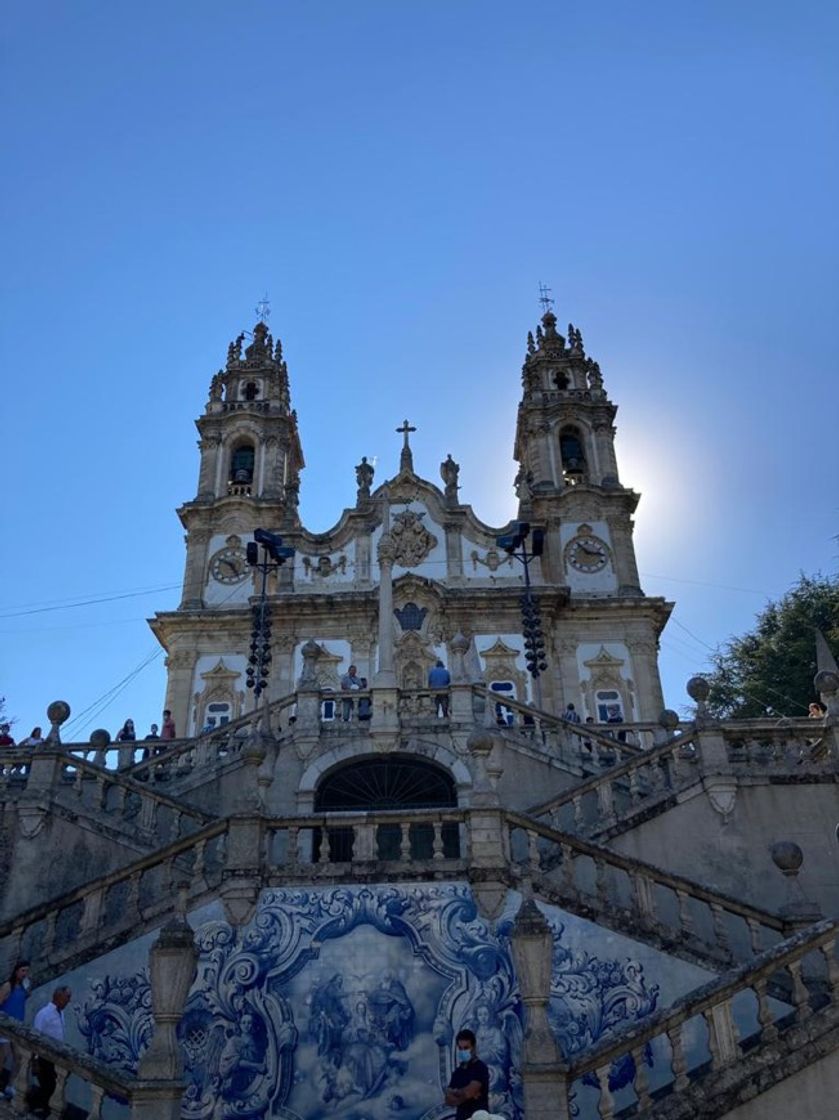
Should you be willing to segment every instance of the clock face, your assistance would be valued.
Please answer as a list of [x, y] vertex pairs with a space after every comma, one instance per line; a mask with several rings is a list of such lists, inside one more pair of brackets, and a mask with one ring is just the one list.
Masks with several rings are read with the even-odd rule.
[[245, 551], [239, 548], [227, 547], [217, 552], [210, 560], [210, 573], [216, 581], [225, 584], [235, 584], [244, 580], [249, 575], [249, 567], [247, 563]]
[[608, 562], [609, 557], [607, 547], [603, 541], [593, 535], [583, 535], [575, 538], [566, 546], [565, 554], [566, 562], [576, 570], [585, 573], [594, 573], [604, 568]]

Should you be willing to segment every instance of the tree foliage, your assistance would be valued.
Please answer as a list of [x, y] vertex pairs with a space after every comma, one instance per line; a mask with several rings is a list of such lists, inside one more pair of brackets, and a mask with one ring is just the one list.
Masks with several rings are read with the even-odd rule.
[[710, 712], [719, 718], [754, 718], [768, 715], [805, 716], [810, 701], [818, 699], [813, 686], [816, 669], [815, 631], [820, 628], [833, 652], [839, 649], [839, 577], [802, 576], [778, 602], [770, 603], [757, 615], [755, 627], [743, 636], [731, 639], [717, 650], [712, 659], [712, 671], [707, 674], [711, 689], [708, 704]]

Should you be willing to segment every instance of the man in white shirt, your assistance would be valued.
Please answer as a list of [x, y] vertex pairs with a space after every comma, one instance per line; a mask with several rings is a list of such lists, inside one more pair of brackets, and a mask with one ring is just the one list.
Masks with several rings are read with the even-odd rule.
[[[63, 1043], [65, 1039], [64, 1011], [71, 999], [71, 989], [66, 986], [60, 986], [53, 991], [52, 1000], [38, 1011], [33, 1021], [33, 1029], [52, 1039]], [[38, 1080], [38, 1088], [31, 1094], [32, 1110], [36, 1116], [45, 1117], [49, 1115], [49, 1103], [56, 1086], [56, 1075], [54, 1063], [38, 1055], [35, 1061], [34, 1071]]]

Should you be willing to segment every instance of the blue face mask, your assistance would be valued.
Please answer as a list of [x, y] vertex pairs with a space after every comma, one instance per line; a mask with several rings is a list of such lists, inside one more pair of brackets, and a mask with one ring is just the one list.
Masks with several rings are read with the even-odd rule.
[[471, 1050], [458, 1049], [457, 1053], [458, 1061], [463, 1062], [468, 1062], [472, 1058], [472, 1054]]

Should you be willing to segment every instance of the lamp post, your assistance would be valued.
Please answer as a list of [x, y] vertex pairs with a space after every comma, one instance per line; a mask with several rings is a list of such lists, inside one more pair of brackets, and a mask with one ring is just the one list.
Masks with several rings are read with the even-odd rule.
[[[530, 560], [542, 555], [544, 547], [544, 530], [536, 528], [531, 531], [530, 522], [512, 521], [507, 533], [496, 538], [496, 545], [523, 564], [525, 584], [525, 593], [520, 599], [526, 665], [533, 681], [533, 693], [536, 707], [542, 709], [540, 675], [546, 668], [544, 636], [541, 627], [541, 616], [538, 601], [532, 591], [529, 572]], [[531, 547], [528, 553], [527, 540], [530, 536]]]
[[[283, 545], [281, 537], [262, 529], [254, 531], [254, 540], [246, 545], [247, 562], [261, 572], [262, 576], [259, 601], [253, 607], [253, 621], [246, 679], [247, 687], [254, 690], [255, 706], [266, 684], [272, 658], [271, 649], [271, 622], [267, 607], [267, 579], [269, 572], [277, 571], [287, 560], [294, 556], [294, 549]], [[260, 559], [260, 544], [262, 548], [262, 555]]]

